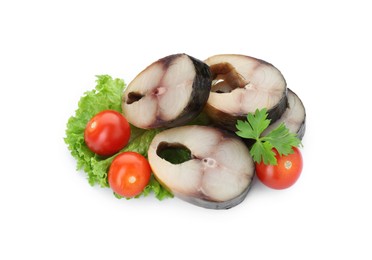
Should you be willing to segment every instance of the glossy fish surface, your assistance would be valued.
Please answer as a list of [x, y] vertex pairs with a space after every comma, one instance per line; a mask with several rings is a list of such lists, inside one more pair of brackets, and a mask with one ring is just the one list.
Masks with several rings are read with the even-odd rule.
[[[201, 126], [191, 125], [178, 127], [166, 130], [156, 135], [151, 144], [148, 151], [148, 158], [153, 172], [157, 180], [177, 197], [188, 202], [201, 207], [215, 209], [227, 209], [235, 206], [242, 202], [246, 196], [250, 187], [252, 179], [255, 173], [254, 163], [247, 147], [240, 139], [217, 128], [206, 126]], [[171, 160], [168, 156], [185, 154], [187, 156], [182, 160]]]
[[123, 94], [122, 110], [124, 115], [130, 123], [137, 127], [147, 129], [163, 127], [172, 127], [184, 124], [195, 118], [203, 109], [209, 97], [211, 85], [211, 74], [208, 66], [201, 61], [185, 54], [175, 54], [163, 58], [151, 64], [138, 75], [133, 81], [129, 83]]

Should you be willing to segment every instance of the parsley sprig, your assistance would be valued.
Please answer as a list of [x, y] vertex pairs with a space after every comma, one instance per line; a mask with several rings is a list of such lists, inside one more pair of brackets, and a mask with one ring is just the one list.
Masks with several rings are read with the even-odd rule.
[[264, 164], [276, 165], [277, 163], [273, 149], [276, 149], [280, 156], [293, 153], [293, 147], [297, 147], [302, 143], [295, 133], [291, 133], [284, 123], [279, 124], [279, 126], [271, 131], [266, 136], [261, 136], [263, 132], [270, 124], [271, 120], [267, 118], [267, 108], [260, 109], [262, 110], [257, 109], [254, 114], [252, 113], [248, 113], [246, 121], [238, 120], [236, 126], [238, 130], [236, 133], [239, 137], [256, 140], [251, 148], [250, 152], [254, 161], [259, 163], [263, 160]]

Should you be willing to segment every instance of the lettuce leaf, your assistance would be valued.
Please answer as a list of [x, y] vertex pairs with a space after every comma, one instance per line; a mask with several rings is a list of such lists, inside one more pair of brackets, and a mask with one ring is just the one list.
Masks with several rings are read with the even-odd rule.
[[[97, 84], [95, 89], [84, 93], [78, 104], [78, 108], [75, 112], [75, 116], [70, 117], [67, 123], [65, 142], [72, 155], [77, 161], [77, 170], [84, 170], [87, 174], [89, 185], [99, 185], [102, 187], [109, 187], [107, 179], [107, 172], [112, 161], [116, 155], [106, 158], [100, 157], [89, 150], [84, 141], [84, 134], [85, 126], [92, 117], [102, 110], [111, 109], [121, 112], [122, 94], [126, 85], [122, 79], [114, 79], [108, 75], [99, 75], [96, 80]], [[131, 126], [131, 138], [128, 144], [122, 151], [132, 151], [137, 152], [146, 157], [148, 148], [153, 138], [160, 130], [143, 130]], [[145, 196], [153, 192], [158, 199], [162, 199], [174, 196], [165, 189], [153, 177], [141, 195]]]
[[[119, 152], [131, 151], [136, 152], [141, 154], [147, 158], [147, 152], [150, 144], [155, 135], [161, 131], [157, 129], [145, 131], [133, 140], [124, 148]], [[103, 160], [97, 160], [97, 158], [92, 158], [91, 162], [92, 170], [91, 174], [95, 181], [102, 187], [109, 187], [107, 179], [107, 173], [111, 164], [114, 159], [116, 155], [115, 155]], [[136, 197], [146, 196], [153, 192], [156, 197], [160, 200], [165, 199], [163, 198], [173, 197], [173, 195], [160, 185], [154, 177], [152, 176], [149, 183], [141, 194]], [[119, 195], [115, 194], [116, 198], [121, 198]]]
[[96, 88], [91, 91], [85, 92], [83, 98], [82, 96], [78, 104], [78, 108], [75, 112], [75, 116], [70, 117], [67, 124], [66, 135], [64, 140], [68, 147], [72, 155], [77, 161], [77, 170], [83, 169], [88, 175], [89, 182], [92, 186], [96, 181], [92, 175], [91, 161], [93, 158], [99, 160], [99, 156], [94, 154], [85, 144], [84, 139], [84, 130], [88, 122], [94, 115], [103, 110], [110, 109], [121, 112], [121, 98], [125, 85], [123, 80], [119, 79], [113, 80], [109, 75], [97, 76], [97, 83]]

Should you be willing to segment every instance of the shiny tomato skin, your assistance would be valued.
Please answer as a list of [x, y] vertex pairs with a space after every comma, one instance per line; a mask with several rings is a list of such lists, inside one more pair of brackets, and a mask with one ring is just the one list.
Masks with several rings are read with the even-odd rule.
[[301, 174], [303, 166], [303, 161], [301, 153], [298, 148], [294, 147], [294, 153], [290, 154], [286, 156], [279, 156], [278, 152], [274, 149], [273, 151], [275, 152], [277, 161], [277, 165], [266, 165], [262, 162], [260, 163], [256, 163], [256, 173], [258, 178], [262, 183], [271, 188], [276, 189], [285, 189], [291, 186], [297, 181]]
[[115, 193], [121, 196], [129, 198], [138, 195], [142, 192], [149, 182], [151, 175], [151, 169], [149, 163], [145, 157], [138, 153], [134, 152], [123, 152], [116, 156], [111, 165], [109, 169], [108, 176], [108, 181], [111, 188]]
[[104, 110], [95, 115], [87, 124], [84, 133], [84, 138], [85, 142], [91, 151], [101, 156], [109, 156], [114, 154], [126, 146], [129, 140], [130, 136], [130, 126], [128, 122], [124, 116], [118, 112], [113, 110]]

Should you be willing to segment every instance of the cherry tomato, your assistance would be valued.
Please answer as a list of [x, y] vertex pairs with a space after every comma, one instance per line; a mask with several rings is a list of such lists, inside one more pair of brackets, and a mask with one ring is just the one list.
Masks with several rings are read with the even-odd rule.
[[113, 155], [127, 145], [130, 137], [130, 126], [128, 122], [124, 116], [118, 112], [113, 110], [105, 110], [95, 115], [86, 126], [84, 133], [85, 144], [86, 143], [90, 150], [97, 154], [102, 156], [106, 156]]
[[266, 165], [262, 162], [258, 164], [256, 162], [256, 172], [257, 176], [262, 183], [271, 188], [276, 189], [283, 189], [287, 188], [291, 186], [296, 182], [300, 175], [302, 171], [303, 166], [303, 162], [301, 153], [299, 149], [294, 147], [294, 153], [290, 154], [286, 156], [279, 156], [278, 152], [274, 149], [273, 151], [275, 152], [277, 161], [277, 165]]
[[114, 192], [121, 196], [126, 197], [133, 197], [141, 193], [148, 183], [150, 179], [151, 175], [151, 169], [149, 164], [146, 158], [140, 154], [135, 152], [124, 152], [116, 156], [111, 165], [108, 174], [108, 181], [111, 188]]

